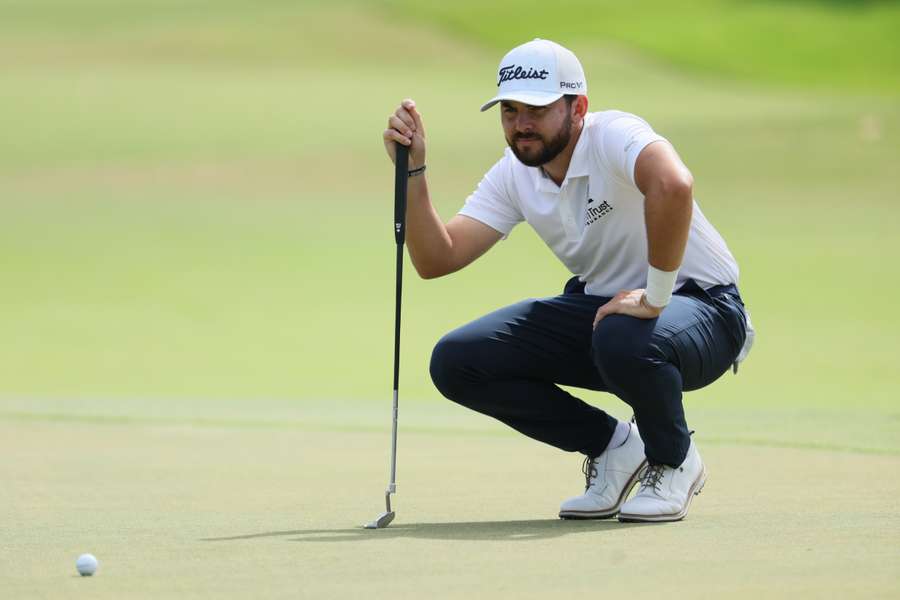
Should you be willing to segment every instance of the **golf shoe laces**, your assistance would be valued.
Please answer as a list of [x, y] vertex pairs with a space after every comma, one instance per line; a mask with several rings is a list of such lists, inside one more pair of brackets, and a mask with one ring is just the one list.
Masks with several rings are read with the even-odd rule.
[[641, 476], [640, 479], [640, 488], [639, 493], [644, 491], [645, 489], [652, 488], [656, 492], [660, 492], [660, 486], [665, 470], [665, 465], [649, 465]]
[[583, 469], [582, 469], [586, 479], [585, 492], [589, 489], [594, 479], [599, 475], [594, 462], [596, 457], [586, 456], [583, 465]]

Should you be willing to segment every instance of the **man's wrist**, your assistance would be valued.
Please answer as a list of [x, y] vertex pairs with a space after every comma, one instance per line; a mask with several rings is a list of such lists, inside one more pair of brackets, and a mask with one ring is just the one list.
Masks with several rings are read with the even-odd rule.
[[647, 297], [646, 291], [640, 296], [640, 304], [645, 308], [658, 313], [661, 313], [664, 307], [654, 306], [648, 302]]
[[654, 267], [650, 264], [648, 268], [647, 285], [641, 300], [649, 306], [661, 310], [669, 303], [677, 280], [678, 270], [670, 271], [663, 271]]
[[408, 172], [408, 177], [415, 177], [424, 173], [426, 169], [426, 165], [423, 164], [423, 165], [417, 168], [411, 169]]

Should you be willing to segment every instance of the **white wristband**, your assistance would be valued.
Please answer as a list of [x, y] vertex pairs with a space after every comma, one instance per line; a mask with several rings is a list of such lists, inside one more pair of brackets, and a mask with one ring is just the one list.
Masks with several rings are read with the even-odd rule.
[[671, 298], [677, 279], [678, 269], [668, 272], [657, 269], [650, 264], [648, 270], [647, 283], [645, 294], [647, 303], [656, 308], [661, 308], [667, 305]]

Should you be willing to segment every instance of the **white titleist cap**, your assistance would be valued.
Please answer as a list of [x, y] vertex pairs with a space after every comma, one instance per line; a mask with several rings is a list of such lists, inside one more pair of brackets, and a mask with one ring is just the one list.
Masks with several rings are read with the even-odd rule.
[[499, 90], [497, 95], [480, 108], [483, 112], [502, 100], [512, 100], [535, 106], [544, 106], [557, 100], [566, 94], [587, 95], [587, 84], [583, 69], [577, 57], [569, 50], [554, 42], [538, 38], [513, 49], [504, 56], [498, 67], [497, 83]]

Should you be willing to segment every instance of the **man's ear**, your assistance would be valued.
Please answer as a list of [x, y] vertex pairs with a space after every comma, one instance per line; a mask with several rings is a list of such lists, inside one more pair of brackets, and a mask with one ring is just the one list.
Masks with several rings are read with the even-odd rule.
[[587, 96], [583, 95], [578, 95], [574, 103], [572, 114], [574, 119], [577, 121], [584, 118], [588, 110], [588, 100]]

